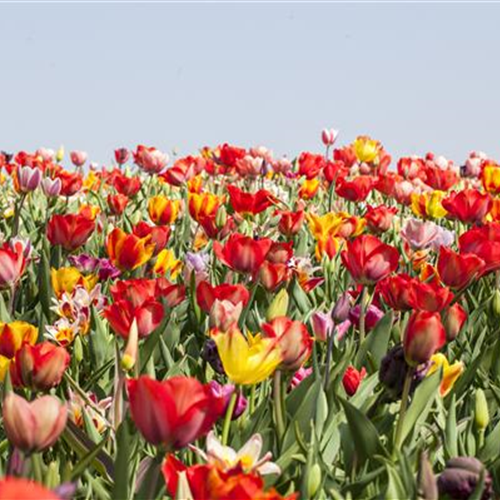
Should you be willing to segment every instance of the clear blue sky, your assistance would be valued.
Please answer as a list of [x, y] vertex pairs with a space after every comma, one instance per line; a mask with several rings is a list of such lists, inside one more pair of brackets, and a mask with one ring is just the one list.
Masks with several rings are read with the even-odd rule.
[[229, 141], [244, 146], [265, 144], [279, 154], [322, 149], [318, 136], [323, 126], [341, 129], [340, 142], [350, 142], [357, 134], [367, 133], [380, 140], [394, 156], [426, 153], [429, 149], [461, 162], [470, 150], [479, 149], [500, 160], [500, 4], [468, 4], [142, 4], [0, 4], [0, 149], [15, 150], [45, 147], [87, 150], [92, 159], [106, 164], [115, 147], [145, 143], [170, 152], [175, 146], [182, 155], [200, 147]]

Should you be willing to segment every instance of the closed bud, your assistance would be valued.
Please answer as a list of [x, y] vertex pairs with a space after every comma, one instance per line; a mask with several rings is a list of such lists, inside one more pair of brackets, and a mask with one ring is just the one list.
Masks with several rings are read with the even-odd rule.
[[64, 157], [64, 152], [65, 154], [64, 148], [65, 147], [61, 145], [57, 151], [55, 155], [56, 160], [57, 162], [61, 162]]
[[227, 221], [227, 212], [225, 207], [221, 206], [217, 211], [215, 219], [215, 221], [217, 228], [221, 229], [226, 225]]
[[137, 321], [134, 317], [129, 333], [127, 340], [126, 348], [121, 361], [122, 368], [126, 371], [131, 370], [135, 365], [137, 359], [138, 345], [138, 338], [139, 338]]
[[317, 492], [321, 484], [322, 478], [321, 468], [318, 463], [313, 464], [308, 473], [307, 484], [307, 491], [308, 495], [307, 498], [313, 498]]
[[74, 342], [73, 347], [73, 354], [75, 359], [79, 364], [83, 359], [83, 348], [81, 339], [79, 335], [77, 335]]
[[455, 339], [467, 320], [467, 314], [461, 305], [456, 303], [451, 306], [444, 312], [442, 320], [446, 333], [447, 340], [451, 341]]
[[491, 296], [490, 309], [492, 314], [495, 318], [499, 318], [500, 316], [500, 290], [496, 289], [492, 297]]
[[286, 316], [287, 314], [289, 303], [289, 296], [287, 291], [284, 287], [276, 294], [268, 308], [266, 314], [266, 320], [269, 321], [281, 316]]
[[351, 307], [349, 295], [348, 293], [343, 293], [337, 301], [332, 311], [332, 318], [335, 323], [341, 323], [346, 320], [347, 320], [349, 316], [349, 312]]
[[482, 389], [477, 389], [475, 393], [475, 425], [478, 431], [483, 431], [488, 426], [489, 422], [489, 413], [488, 406], [485, 394]]

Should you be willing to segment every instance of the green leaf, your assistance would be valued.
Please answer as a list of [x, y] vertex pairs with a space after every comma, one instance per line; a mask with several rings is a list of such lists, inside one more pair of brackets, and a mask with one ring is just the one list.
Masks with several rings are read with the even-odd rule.
[[73, 469], [71, 473], [71, 479], [74, 480], [80, 477], [95, 460], [98, 456], [107, 442], [109, 434], [109, 432], [103, 436], [100, 442], [96, 444], [92, 447], [89, 450], [76, 465]]
[[117, 445], [117, 451], [115, 461], [115, 469], [114, 484], [112, 492], [112, 498], [127, 500], [129, 499], [129, 463], [131, 458], [130, 455], [130, 439], [127, 422], [125, 419], [120, 425], [117, 431], [116, 437]]
[[376, 454], [382, 455], [387, 453], [381, 443], [379, 434], [373, 423], [359, 410], [343, 398], [339, 398], [345, 413], [359, 459], [362, 462]]
[[374, 328], [367, 336], [360, 348], [356, 357], [355, 364], [358, 369], [366, 365], [368, 354], [370, 354], [370, 358], [373, 362], [374, 371], [380, 367], [381, 360], [387, 352], [394, 318], [394, 314], [392, 310], [385, 314], [383, 318], [379, 320]]
[[160, 338], [165, 331], [167, 327], [169, 320], [169, 314], [165, 314], [163, 320], [159, 326], [147, 337], [140, 348], [140, 373], [143, 373], [149, 360], [153, 353], [158, 343]]
[[43, 239], [43, 247], [40, 255], [38, 280], [39, 298], [45, 318], [50, 322], [51, 312], [50, 308], [51, 306], [51, 301], [53, 293], [51, 282], [50, 259], [50, 251], [48, 247], [48, 240]]
[[479, 452], [478, 456], [483, 462], [487, 462], [494, 459], [498, 457], [498, 450], [500, 450], [500, 422], [498, 422], [494, 429], [489, 433], [485, 439], [484, 445]]
[[456, 415], [456, 397], [454, 393], [451, 399], [451, 403], [449, 407], [446, 421], [445, 438], [445, 445], [449, 458], [458, 456], [457, 426]]
[[[78, 427], [69, 419], [62, 435], [63, 438], [72, 449], [81, 457], [88, 456], [96, 447], [95, 443]], [[114, 475], [114, 467], [112, 458], [101, 448], [98, 449], [96, 454], [92, 456], [92, 460], [86, 464], [84, 469], [80, 472], [83, 472], [88, 465], [92, 465], [99, 473], [108, 478], [112, 478]]]
[[403, 425], [401, 435], [401, 443], [402, 445], [407, 437], [408, 437], [412, 430], [416, 430], [419, 422], [421, 423], [425, 421], [437, 394], [441, 382], [442, 372], [443, 371], [439, 370], [425, 378], [417, 388], [407, 411]]

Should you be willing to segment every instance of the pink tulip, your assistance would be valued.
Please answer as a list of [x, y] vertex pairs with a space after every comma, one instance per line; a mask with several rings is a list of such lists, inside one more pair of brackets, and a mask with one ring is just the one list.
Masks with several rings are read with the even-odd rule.
[[326, 128], [322, 130], [321, 136], [323, 144], [328, 147], [333, 145], [338, 137], [339, 131], [334, 129], [328, 129]]
[[41, 451], [53, 445], [65, 428], [67, 417], [67, 407], [54, 396], [44, 396], [31, 402], [11, 392], [6, 397], [3, 403], [3, 423], [7, 437], [14, 446], [25, 452]]
[[233, 325], [237, 323], [242, 312], [243, 308], [243, 302], [237, 302], [235, 306], [230, 300], [221, 300], [216, 299], [214, 302], [210, 311], [210, 326], [224, 332], [228, 330]]
[[84, 165], [87, 160], [87, 153], [82, 151], [73, 151], [70, 153], [70, 157], [72, 162], [75, 166], [80, 167]]
[[55, 197], [59, 195], [61, 191], [62, 185], [61, 179], [57, 177], [58, 178], [52, 179], [48, 177], [43, 179], [41, 184], [42, 190], [47, 197]]
[[402, 237], [410, 246], [413, 250], [420, 250], [429, 247], [438, 236], [438, 226], [434, 223], [430, 221], [423, 221], [415, 219], [410, 219], [404, 228], [401, 232]]
[[319, 311], [313, 313], [311, 318], [312, 328], [315, 338], [321, 341], [326, 341], [329, 335], [332, 330], [334, 325], [333, 320], [330, 313], [326, 313]]
[[28, 166], [24, 166], [19, 168], [17, 172], [18, 176], [19, 188], [21, 192], [26, 193], [33, 191], [39, 186], [42, 178], [41, 171], [40, 169], [36, 167], [32, 168]]

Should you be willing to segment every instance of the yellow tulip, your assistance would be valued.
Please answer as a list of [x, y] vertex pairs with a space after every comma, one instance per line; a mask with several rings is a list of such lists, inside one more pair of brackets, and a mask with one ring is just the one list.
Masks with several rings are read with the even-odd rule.
[[207, 192], [196, 193], [191, 191], [188, 196], [188, 206], [190, 215], [195, 221], [200, 222], [201, 219], [208, 217], [215, 217], [220, 206], [222, 199], [217, 195]]
[[442, 191], [436, 190], [430, 193], [413, 193], [411, 197], [411, 207], [414, 214], [423, 218], [431, 218], [438, 219], [444, 217], [448, 213], [442, 205], [442, 200], [446, 197], [446, 193]]
[[437, 353], [431, 357], [431, 367], [427, 373], [427, 377], [442, 367], [443, 371], [443, 378], [440, 387], [440, 393], [442, 397], [445, 397], [452, 389], [456, 381], [462, 373], [464, 369], [464, 366], [462, 362], [458, 361], [450, 365], [448, 360], [445, 355], [441, 353]]
[[87, 277], [83, 275], [74, 267], [64, 267], [57, 269], [51, 269], [51, 279], [52, 285], [55, 295], [59, 298], [65, 293], [71, 294], [77, 285], [83, 285], [87, 290], [91, 290], [96, 284], [98, 279], [97, 276], [91, 275]]
[[169, 225], [175, 222], [179, 214], [181, 207], [181, 200], [172, 200], [164, 196], [159, 195], [151, 198], [148, 204], [148, 212], [151, 219], [156, 225]]
[[378, 141], [370, 139], [369, 137], [362, 137], [360, 136], [354, 141], [353, 146], [355, 154], [359, 162], [363, 162], [370, 163], [377, 159], [380, 147]]
[[488, 165], [484, 167], [482, 174], [482, 179], [483, 185], [486, 191], [495, 195], [500, 193], [500, 166], [494, 165]]
[[30, 324], [23, 321], [15, 321], [8, 323], [0, 323], [0, 355], [11, 360], [24, 343], [35, 344], [38, 338], [38, 328]]
[[247, 340], [237, 327], [234, 327], [225, 333], [218, 332], [213, 336], [225, 371], [230, 380], [236, 384], [243, 385], [252, 385], [260, 383], [272, 375], [282, 360], [282, 352], [275, 340], [271, 339], [263, 339], [259, 334], [255, 336], [248, 334]]
[[158, 255], [153, 269], [156, 274], [166, 274], [170, 271], [170, 276], [173, 280], [177, 277], [182, 268], [182, 263], [180, 260], [176, 259], [174, 254], [171, 249], [163, 249]]

